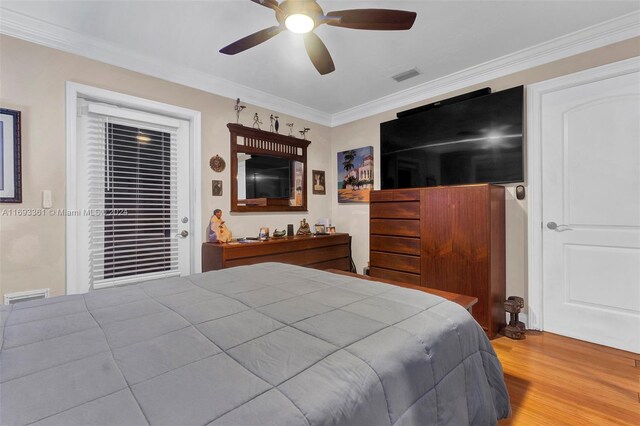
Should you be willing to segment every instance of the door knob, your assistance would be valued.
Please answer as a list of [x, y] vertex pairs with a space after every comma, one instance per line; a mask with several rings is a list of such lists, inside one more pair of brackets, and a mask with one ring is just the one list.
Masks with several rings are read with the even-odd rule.
[[189, 235], [189, 232], [186, 230], [184, 230], [177, 234], [176, 233], [176, 237], [185, 238]]
[[556, 223], [552, 221], [551, 221], [546, 224], [548, 229], [558, 231], [556, 232], [561, 232], [569, 230], [572, 230], [566, 225], [562, 225], [564, 224], [559, 225]]

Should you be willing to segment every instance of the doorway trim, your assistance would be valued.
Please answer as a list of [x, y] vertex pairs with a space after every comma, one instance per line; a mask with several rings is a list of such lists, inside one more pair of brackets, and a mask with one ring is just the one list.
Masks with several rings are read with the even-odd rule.
[[[190, 268], [192, 274], [201, 272], [200, 242], [201, 218], [201, 112], [172, 105], [68, 81], [66, 81], [65, 88], [66, 103], [65, 107], [66, 127], [65, 204], [66, 212], [78, 210], [76, 181], [78, 177], [76, 168], [77, 154], [77, 106], [79, 97], [124, 107], [181, 119], [189, 122], [190, 210], [191, 225], [192, 233]], [[67, 214], [65, 220], [65, 226], [66, 250], [65, 254], [66, 284], [66, 294], [75, 294], [79, 293], [75, 263], [77, 258], [77, 222]]]
[[527, 87], [527, 142], [528, 200], [528, 313], [529, 329], [544, 330], [543, 306], [543, 287], [542, 283], [543, 273], [542, 253], [543, 247], [542, 241], [543, 229], [542, 147], [541, 130], [543, 113], [542, 108], [542, 98], [547, 94], [561, 90], [635, 72], [640, 68], [640, 56], [629, 59], [597, 67], [534, 84]]

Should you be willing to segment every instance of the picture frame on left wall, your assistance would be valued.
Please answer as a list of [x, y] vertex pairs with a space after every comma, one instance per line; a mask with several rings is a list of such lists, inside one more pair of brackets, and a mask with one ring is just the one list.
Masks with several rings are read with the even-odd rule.
[[0, 108], [0, 203], [22, 203], [22, 198], [21, 153], [21, 112], [16, 110]]

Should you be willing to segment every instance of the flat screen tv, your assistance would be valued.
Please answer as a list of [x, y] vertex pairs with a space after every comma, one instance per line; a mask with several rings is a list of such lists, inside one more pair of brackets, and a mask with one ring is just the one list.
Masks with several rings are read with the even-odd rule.
[[522, 182], [524, 178], [523, 151], [523, 85], [514, 88], [461, 101], [443, 105], [380, 124], [381, 144], [381, 183], [382, 189], [440, 186], [465, 184]]

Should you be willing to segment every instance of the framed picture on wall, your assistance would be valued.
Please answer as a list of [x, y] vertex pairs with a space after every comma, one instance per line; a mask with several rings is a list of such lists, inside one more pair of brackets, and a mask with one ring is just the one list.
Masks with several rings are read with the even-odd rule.
[[221, 180], [212, 180], [212, 196], [222, 196], [223, 194], [223, 181]]
[[21, 159], [21, 112], [15, 110], [0, 108], [0, 203], [22, 203]]
[[374, 182], [373, 177], [374, 166], [373, 149], [372, 145], [360, 148], [339, 152], [337, 153], [338, 199], [338, 203], [369, 203], [369, 194], [373, 187]]
[[312, 170], [312, 185], [313, 183], [312, 192], [313, 194], [326, 195], [325, 171]]

